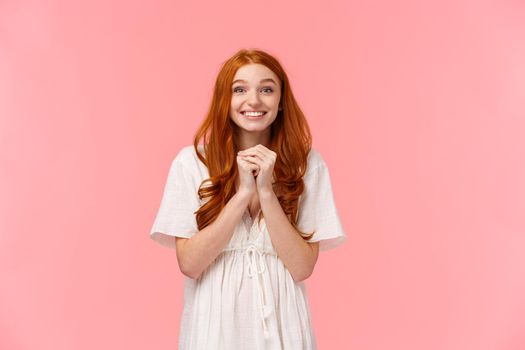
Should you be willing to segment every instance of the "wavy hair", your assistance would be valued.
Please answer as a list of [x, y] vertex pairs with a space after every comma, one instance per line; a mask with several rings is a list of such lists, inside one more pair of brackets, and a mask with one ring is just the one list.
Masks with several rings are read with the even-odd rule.
[[[211, 102], [205, 119], [196, 132], [194, 139], [194, 148], [200, 160], [207, 166], [210, 177], [201, 183], [198, 192], [199, 198], [208, 200], [195, 212], [199, 230], [211, 224], [218, 216], [224, 206], [236, 192], [235, 184], [238, 176], [238, 169], [236, 155], [239, 150], [235, 134], [237, 126], [229, 117], [232, 93], [232, 81], [238, 69], [243, 65], [255, 63], [264, 65], [273, 71], [280, 80], [281, 94], [280, 104], [282, 108], [271, 125], [270, 148], [277, 156], [274, 166], [274, 181], [273, 188], [282, 208], [292, 225], [306, 241], [314, 234], [301, 232], [297, 227], [299, 197], [304, 189], [303, 177], [306, 171], [307, 158], [312, 146], [312, 136], [305, 117], [293, 95], [287, 75], [278, 60], [264, 51], [256, 49], [241, 49], [223, 63], [216, 79]], [[198, 146], [202, 138], [204, 154], [199, 153]], [[259, 216], [259, 223], [263, 216], [262, 210]]]

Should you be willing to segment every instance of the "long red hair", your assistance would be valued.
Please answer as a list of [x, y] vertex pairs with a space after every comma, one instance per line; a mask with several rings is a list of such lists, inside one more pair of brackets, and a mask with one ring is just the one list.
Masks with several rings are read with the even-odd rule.
[[[275, 181], [273, 188], [284, 211], [293, 226], [305, 240], [309, 240], [313, 234], [300, 232], [296, 226], [298, 211], [299, 197], [304, 189], [303, 177], [306, 171], [307, 159], [312, 143], [311, 133], [305, 117], [293, 95], [287, 75], [278, 60], [262, 50], [254, 49], [241, 49], [230, 58], [224, 62], [217, 76], [210, 106], [205, 119], [195, 134], [194, 147], [199, 158], [207, 166], [210, 177], [201, 183], [198, 193], [200, 199], [210, 198], [195, 212], [199, 231], [210, 224], [216, 219], [223, 208], [236, 191], [235, 185], [238, 174], [236, 156], [239, 149], [233, 132], [238, 126], [229, 118], [232, 93], [231, 87], [233, 79], [238, 69], [244, 65], [254, 63], [263, 64], [274, 72], [280, 80], [282, 108], [271, 126], [271, 138], [270, 147], [277, 155], [273, 176]], [[203, 139], [204, 155], [199, 152], [198, 146]], [[263, 217], [262, 210], [259, 219]]]

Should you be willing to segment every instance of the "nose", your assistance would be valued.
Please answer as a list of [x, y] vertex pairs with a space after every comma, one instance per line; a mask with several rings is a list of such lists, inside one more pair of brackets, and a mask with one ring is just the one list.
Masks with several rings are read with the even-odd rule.
[[257, 91], [253, 91], [248, 95], [247, 99], [247, 103], [251, 106], [255, 106], [259, 104], [260, 100], [259, 96]]

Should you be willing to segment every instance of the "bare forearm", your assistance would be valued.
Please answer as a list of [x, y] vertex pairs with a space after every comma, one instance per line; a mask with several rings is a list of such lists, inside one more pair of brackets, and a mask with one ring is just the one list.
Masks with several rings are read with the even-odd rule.
[[179, 260], [181, 267], [185, 274], [194, 278], [198, 278], [201, 274], [215, 259], [222, 251], [229, 241], [237, 224], [241, 219], [244, 212], [249, 203], [250, 195], [243, 192], [237, 192], [228, 202], [222, 210], [216, 220], [206, 227], [193, 235], [191, 238], [186, 240], [182, 250], [182, 256]]
[[261, 206], [272, 243], [279, 257], [290, 273], [295, 281], [301, 281], [311, 274], [316, 263], [312, 249], [309, 244], [297, 232], [289, 221], [279, 202], [277, 197], [273, 191], [267, 191], [259, 194]]

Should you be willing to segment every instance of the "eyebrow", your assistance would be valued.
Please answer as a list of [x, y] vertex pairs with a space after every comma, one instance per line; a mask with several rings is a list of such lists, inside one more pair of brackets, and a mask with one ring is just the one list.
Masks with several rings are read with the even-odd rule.
[[[276, 85], [278, 84], [274, 81], [274, 80], [270, 78], [265, 78], [267, 79], [263, 79], [259, 82], [261, 83], [266, 82], [271, 82]], [[247, 83], [247, 81], [240, 79], [238, 79], [234, 81], [233, 80], [232, 85], [236, 83], [237, 82], [242, 82]]]

